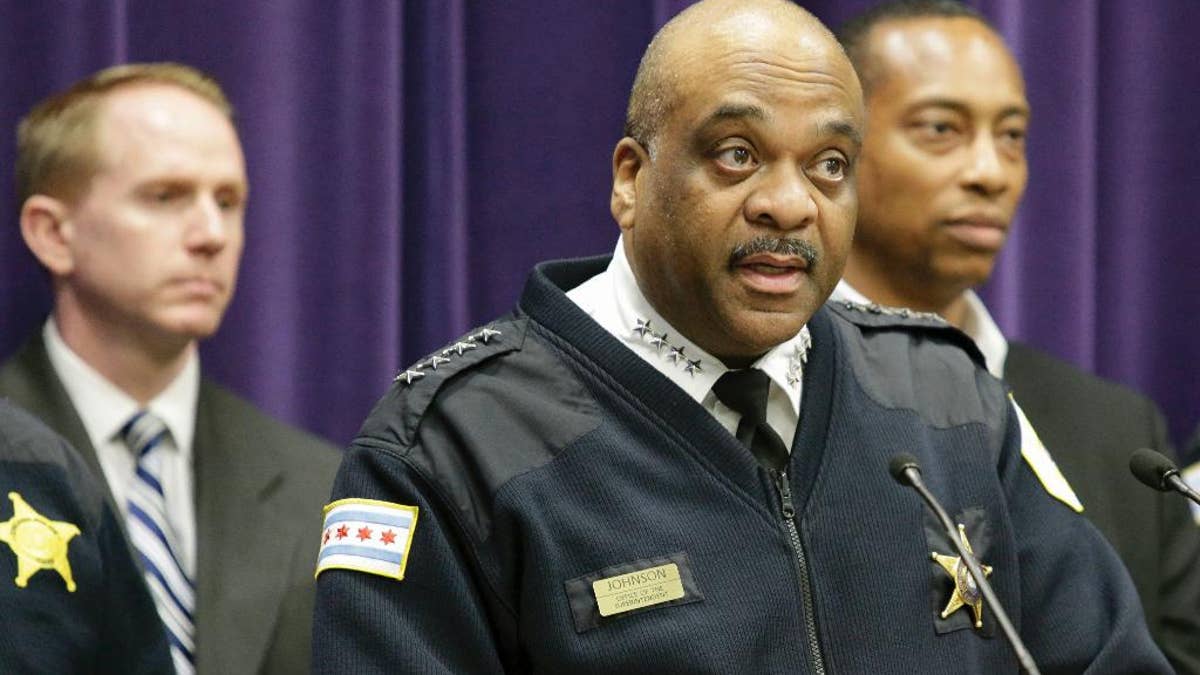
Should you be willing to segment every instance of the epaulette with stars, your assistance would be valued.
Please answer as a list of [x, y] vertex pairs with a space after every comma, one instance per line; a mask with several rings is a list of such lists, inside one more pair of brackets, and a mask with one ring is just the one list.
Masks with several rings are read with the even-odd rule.
[[964, 349], [980, 365], [986, 367], [984, 358], [973, 340], [936, 313], [916, 311], [908, 308], [887, 306], [874, 303], [863, 303], [847, 300], [830, 300], [826, 305], [838, 315], [854, 324], [867, 329], [915, 330], [935, 333]]
[[524, 338], [523, 324], [520, 331], [515, 330], [512, 323], [502, 325], [509, 331], [506, 340], [506, 331], [498, 324], [481, 327], [454, 341], [445, 347], [429, 355], [394, 376], [393, 381], [402, 385], [412, 386], [427, 378], [440, 381], [447, 376], [479, 362], [488, 357], [516, 348], [521, 342], [515, 338]]
[[393, 390], [384, 398], [394, 406], [389, 415], [399, 426], [393, 426], [393, 431], [399, 433], [401, 444], [410, 443], [421, 418], [445, 382], [454, 377], [495, 357], [521, 349], [525, 338], [528, 319], [503, 319], [473, 330], [399, 372], [393, 379]]

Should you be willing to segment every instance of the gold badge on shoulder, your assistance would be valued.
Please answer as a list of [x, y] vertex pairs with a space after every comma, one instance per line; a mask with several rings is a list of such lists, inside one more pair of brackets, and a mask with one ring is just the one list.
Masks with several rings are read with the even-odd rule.
[[[983, 627], [982, 619], [983, 599], [981, 592], [962, 557], [946, 555], [931, 551], [931, 556], [954, 581], [954, 589], [950, 598], [940, 617], [945, 619], [958, 609], [968, 606], [972, 608], [975, 617], [974, 626], [977, 630]], [[959, 534], [965, 549], [974, 557], [974, 552], [967, 538], [964, 525], [958, 524]], [[991, 575], [993, 568], [978, 561], [985, 578]]]
[[9, 492], [8, 495], [13, 504], [14, 514], [9, 520], [0, 522], [0, 541], [9, 545], [18, 560], [18, 572], [15, 582], [17, 587], [25, 588], [30, 577], [42, 569], [52, 569], [62, 577], [69, 592], [74, 592], [76, 588], [67, 555], [70, 540], [81, 532], [77, 526], [68, 522], [51, 520], [43, 516], [34, 509], [17, 492]]

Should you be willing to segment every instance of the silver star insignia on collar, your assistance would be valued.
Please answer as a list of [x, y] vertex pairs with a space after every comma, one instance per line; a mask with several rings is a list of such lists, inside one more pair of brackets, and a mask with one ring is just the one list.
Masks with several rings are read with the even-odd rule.
[[650, 345], [656, 348], [656, 351], [661, 352], [661, 348], [665, 345], [667, 345], [667, 334], [665, 330], [660, 334], [650, 333], [651, 337], [649, 341]]
[[681, 360], [685, 361], [684, 352], [685, 347], [681, 346], [671, 346], [670, 350], [667, 357], [673, 363], [677, 363]]
[[499, 337], [503, 334], [500, 331], [484, 327], [476, 334], [470, 337], [477, 339], [483, 343], [488, 344], [490, 339], [494, 337]]
[[637, 325], [632, 331], [640, 337], [644, 337], [649, 332], [652, 336], [651, 321], [638, 318], [637, 320]]
[[437, 370], [438, 366], [442, 364], [448, 363], [452, 360], [438, 355], [434, 355], [429, 358], [425, 365], [426, 365], [434, 370]]
[[402, 381], [409, 385], [410, 385], [415, 381], [420, 379], [426, 376], [426, 373], [416, 370], [408, 369], [397, 375], [393, 381], [398, 382]]
[[695, 360], [687, 360], [684, 369], [686, 373], [693, 375], [697, 372], [703, 372], [701, 366], [701, 362], [700, 358]]

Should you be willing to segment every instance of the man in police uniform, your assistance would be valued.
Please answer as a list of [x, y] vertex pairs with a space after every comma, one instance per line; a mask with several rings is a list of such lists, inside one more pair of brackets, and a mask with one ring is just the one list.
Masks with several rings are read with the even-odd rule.
[[1026, 185], [1025, 139], [1030, 115], [1020, 68], [1002, 40], [977, 12], [951, 0], [905, 0], [881, 5], [846, 24], [839, 34], [864, 84], [869, 122], [858, 173], [860, 203], [858, 229], [843, 281], [833, 297], [903, 306], [939, 313], [974, 339], [993, 374], [1004, 378], [1084, 505], [1084, 515], [1104, 533], [1130, 570], [1152, 633], [1178, 671], [1200, 673], [1200, 530], [1192, 522], [1184, 499], [1150, 490], [1133, 480], [1127, 469], [1130, 453], [1143, 446], [1172, 454], [1162, 415], [1149, 399], [1114, 383], [1105, 381], [1027, 345], [1006, 339], [971, 288], [988, 279]]
[[119, 523], [106, 499], [104, 491], [72, 447], [33, 417], [0, 398], [0, 673], [168, 673], [172, 668], [165, 635], [153, 603], [126, 544]]
[[1044, 489], [1021, 454], [1045, 454], [1000, 385], [982, 369], [972, 344], [940, 320], [858, 305], [821, 306], [839, 278], [850, 246], [857, 205], [853, 175], [864, 118], [858, 78], [833, 36], [808, 13], [786, 1], [708, 1], [692, 6], [660, 30], [642, 60], [631, 95], [625, 136], [614, 148], [611, 210], [623, 233], [613, 257], [542, 264], [533, 271], [515, 313], [468, 334], [401, 373], [351, 446], [335, 484], [319, 555], [313, 666], [320, 672], [679, 672], [1011, 672], [1018, 666], [988, 607], [961, 574], [949, 540], [927, 517], [920, 501], [887, 476], [887, 462], [897, 451], [912, 453], [983, 564], [1031, 652], [1048, 672], [1170, 672], [1149, 637], [1133, 589], [1112, 550], [1072, 506], [1075, 496], [1061, 479]]

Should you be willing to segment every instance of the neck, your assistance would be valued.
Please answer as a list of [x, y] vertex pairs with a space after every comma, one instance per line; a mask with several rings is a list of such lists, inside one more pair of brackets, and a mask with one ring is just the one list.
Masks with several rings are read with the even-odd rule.
[[114, 385], [143, 406], [164, 391], [180, 373], [195, 352], [196, 340], [162, 340], [157, 342], [103, 323], [91, 321], [83, 314], [63, 310], [56, 306], [54, 317], [57, 329], [68, 347], [86, 363]]

